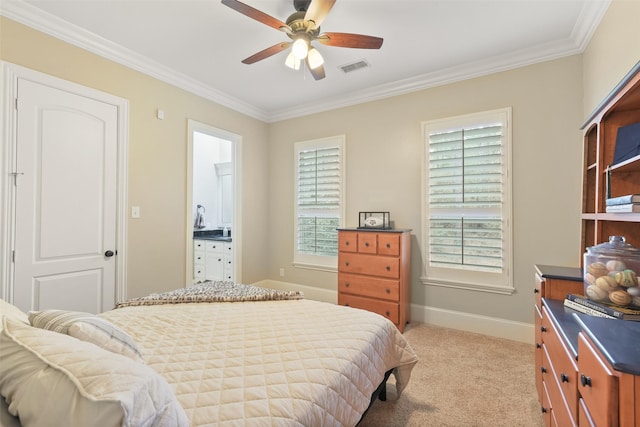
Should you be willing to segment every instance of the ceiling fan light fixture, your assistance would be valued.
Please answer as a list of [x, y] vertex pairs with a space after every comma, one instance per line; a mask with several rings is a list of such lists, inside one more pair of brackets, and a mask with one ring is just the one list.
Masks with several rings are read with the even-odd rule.
[[312, 47], [309, 51], [308, 54], [308, 64], [311, 69], [315, 69], [323, 65], [324, 64], [324, 60], [322, 56], [318, 50]]
[[285, 61], [285, 65], [290, 68], [294, 70], [299, 70], [301, 66], [301, 60], [297, 58], [296, 57], [293, 52], [290, 52], [287, 57]]
[[291, 49], [294, 56], [299, 60], [305, 59], [307, 55], [309, 50], [309, 46], [307, 41], [303, 38], [299, 38], [294, 41]]

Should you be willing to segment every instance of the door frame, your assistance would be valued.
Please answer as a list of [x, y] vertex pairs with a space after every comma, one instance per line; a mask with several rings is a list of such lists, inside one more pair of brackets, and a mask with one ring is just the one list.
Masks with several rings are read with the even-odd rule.
[[193, 283], [193, 234], [194, 230], [192, 218], [193, 192], [193, 135], [194, 131], [211, 135], [221, 139], [232, 141], [233, 185], [234, 196], [233, 201], [232, 236], [233, 250], [234, 281], [242, 283], [242, 267], [241, 263], [242, 255], [242, 228], [241, 224], [242, 194], [242, 136], [195, 120], [187, 119], [187, 160], [186, 217], [186, 272], [185, 283], [187, 287]]
[[128, 136], [129, 132], [129, 103], [126, 99], [69, 81], [48, 75], [10, 62], [0, 61], [0, 78], [3, 96], [0, 102], [0, 137], [3, 142], [0, 153], [3, 160], [0, 164], [0, 297], [8, 302], [13, 303], [14, 265], [12, 261], [15, 244], [15, 199], [16, 195], [14, 179], [19, 179], [19, 174], [15, 176], [17, 156], [17, 113], [16, 105], [17, 99], [18, 79], [28, 80], [81, 96], [116, 106], [118, 114], [117, 149], [116, 252], [116, 301], [124, 299], [126, 295], [127, 189]]

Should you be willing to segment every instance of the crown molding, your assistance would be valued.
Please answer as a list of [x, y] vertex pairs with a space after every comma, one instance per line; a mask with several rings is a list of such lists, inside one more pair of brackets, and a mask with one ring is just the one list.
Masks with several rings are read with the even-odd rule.
[[575, 26], [567, 39], [497, 56], [466, 64], [342, 95], [289, 108], [270, 111], [262, 110], [190, 77], [143, 56], [28, 4], [22, 1], [12, 0], [0, 3], [0, 14], [8, 18], [140, 72], [256, 119], [270, 123], [391, 97], [470, 79], [581, 53], [584, 51], [612, 0], [600, 1], [585, 1]]
[[262, 121], [268, 121], [268, 113], [175, 70], [88, 31], [22, 1], [12, 0], [0, 2], [0, 15], [8, 18], [88, 51], [145, 74], [216, 103]]

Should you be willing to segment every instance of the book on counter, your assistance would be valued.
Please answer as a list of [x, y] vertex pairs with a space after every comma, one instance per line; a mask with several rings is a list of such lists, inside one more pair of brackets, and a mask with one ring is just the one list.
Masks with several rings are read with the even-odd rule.
[[629, 204], [640, 203], [640, 194], [634, 194], [632, 195], [628, 195], [611, 198], [606, 198], [606, 206], [624, 205]]
[[623, 213], [636, 212], [640, 212], [640, 203], [628, 203], [630, 204], [612, 205], [606, 206], [606, 212], [609, 213]]
[[625, 320], [640, 321], [640, 310], [610, 305], [590, 300], [586, 297], [582, 295], [568, 294], [565, 300], [565, 306], [586, 314], [588, 314], [616, 319]]

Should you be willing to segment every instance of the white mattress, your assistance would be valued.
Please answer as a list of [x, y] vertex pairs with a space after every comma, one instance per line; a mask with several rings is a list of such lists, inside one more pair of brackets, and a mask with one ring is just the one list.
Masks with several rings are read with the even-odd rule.
[[394, 368], [399, 394], [407, 383], [417, 358], [409, 344], [390, 321], [370, 312], [331, 304], [307, 300], [202, 303], [129, 307], [114, 310], [101, 315], [131, 334], [138, 344], [147, 364], [167, 378], [193, 426], [215, 425], [220, 426], [354, 426], [369, 405], [371, 396], [388, 370]]

